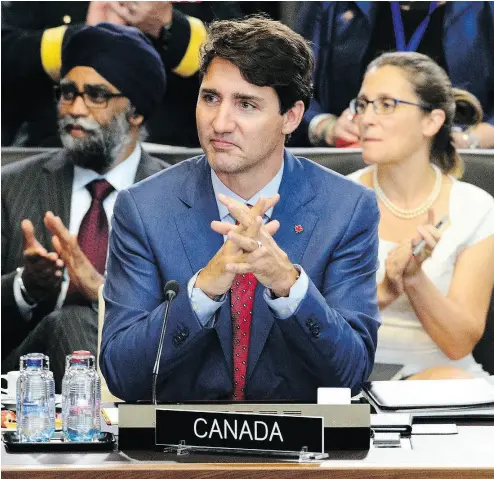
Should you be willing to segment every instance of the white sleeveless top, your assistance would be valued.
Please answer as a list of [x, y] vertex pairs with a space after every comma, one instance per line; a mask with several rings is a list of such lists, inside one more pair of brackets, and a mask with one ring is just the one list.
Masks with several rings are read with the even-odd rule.
[[[473, 185], [451, 178], [453, 182], [451, 188], [449, 213], [450, 225], [444, 232], [431, 257], [424, 262], [422, 267], [427, 276], [444, 295], [448, 293], [458, 255], [465, 249], [494, 234], [494, 198], [483, 190]], [[476, 376], [489, 376], [470, 354], [459, 360], [451, 360], [444, 354], [424, 329], [413, 309], [406, 294], [403, 294], [381, 312], [382, 324], [378, 333], [378, 345], [375, 359], [376, 363], [405, 364], [399, 375], [404, 377], [434, 366], [452, 366], [461, 368]], [[376, 281], [381, 284], [385, 274], [385, 259], [397, 243], [379, 239], [379, 265]], [[374, 167], [370, 166], [352, 173], [348, 177], [358, 182], [360, 177]]]

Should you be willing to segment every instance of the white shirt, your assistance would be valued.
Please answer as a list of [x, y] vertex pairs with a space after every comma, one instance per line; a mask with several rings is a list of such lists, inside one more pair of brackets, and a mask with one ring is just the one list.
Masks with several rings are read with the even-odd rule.
[[[284, 161], [281, 167], [275, 176], [266, 186], [247, 201], [237, 195], [224, 185], [213, 170], [211, 170], [211, 179], [221, 221], [227, 222], [231, 224], [235, 224], [235, 220], [230, 214], [227, 208], [217, 199], [220, 193], [245, 204], [255, 205], [262, 194], [265, 197], [272, 197], [278, 192], [282, 179], [284, 167]], [[285, 297], [273, 299], [269, 290], [264, 290], [263, 297], [274, 314], [282, 320], [294, 315], [300, 303], [307, 293], [308, 287], [308, 277], [304, 270], [298, 265], [294, 265], [300, 271], [300, 276], [291, 288], [288, 297]], [[188, 284], [188, 293], [192, 308], [194, 310], [199, 321], [204, 327], [212, 327], [214, 324], [214, 316], [217, 310], [222, 306], [226, 298], [225, 294], [217, 301], [210, 299], [201, 289], [193, 287], [200, 272], [199, 270], [191, 279]], [[269, 221], [273, 212], [273, 208], [271, 208], [264, 214], [264, 223]], [[223, 240], [226, 241], [226, 235]]]
[[[70, 224], [66, 226], [71, 234], [78, 234], [79, 229], [83, 219], [90, 207], [92, 199], [90, 194], [86, 187], [90, 182], [99, 179], [105, 179], [115, 188], [102, 203], [108, 220], [109, 229], [111, 229], [111, 219], [115, 202], [119, 191], [130, 187], [135, 181], [135, 177], [141, 156], [141, 147], [138, 143], [136, 147], [128, 158], [106, 173], [101, 175], [94, 171], [89, 169], [74, 166], [74, 174], [72, 186], [72, 191], [70, 211]], [[14, 296], [20, 312], [23, 317], [27, 320], [31, 319], [32, 311], [36, 305], [31, 306], [27, 304], [22, 296], [19, 281], [14, 281]], [[68, 288], [68, 275], [66, 273], [57, 302], [56, 308], [60, 308], [64, 302]]]
[[[450, 195], [449, 215], [450, 225], [443, 233], [431, 257], [424, 262], [422, 267], [424, 272], [442, 294], [447, 296], [458, 256], [465, 248], [470, 247], [488, 237], [494, 235], [494, 198], [483, 190], [473, 185], [451, 178], [453, 182]], [[424, 329], [410, 303], [406, 294], [403, 294], [381, 312], [382, 323], [378, 333], [378, 345], [375, 358], [375, 363], [384, 363], [405, 364], [404, 368], [399, 373], [404, 377], [434, 366], [451, 366], [461, 368], [477, 376], [487, 375], [470, 354], [459, 360], [451, 360], [441, 350]], [[385, 273], [385, 261], [389, 253], [398, 244], [380, 239], [379, 244], [379, 259], [380, 265], [377, 275], [377, 282], [382, 283]], [[372, 167], [368, 167], [353, 173], [348, 177], [356, 181]]]

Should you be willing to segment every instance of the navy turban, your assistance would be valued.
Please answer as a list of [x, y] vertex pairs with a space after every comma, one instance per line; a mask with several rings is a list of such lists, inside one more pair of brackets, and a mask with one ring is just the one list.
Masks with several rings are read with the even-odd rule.
[[166, 82], [166, 73], [161, 59], [158, 53], [146, 36], [137, 28], [108, 23], [101, 23], [95, 26], [86, 26], [70, 35], [63, 45], [62, 50], [62, 57], [61, 76], [63, 77], [73, 68], [79, 66], [86, 66], [92, 68], [113, 85], [134, 105], [138, 113], [147, 118], [162, 100], [165, 92]]

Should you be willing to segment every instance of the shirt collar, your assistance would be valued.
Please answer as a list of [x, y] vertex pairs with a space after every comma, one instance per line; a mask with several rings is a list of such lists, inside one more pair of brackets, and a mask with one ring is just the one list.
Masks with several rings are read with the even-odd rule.
[[74, 168], [74, 175], [72, 192], [74, 192], [84, 188], [92, 181], [99, 179], [106, 179], [114, 188], [117, 192], [123, 189], [130, 187], [134, 182], [142, 151], [140, 144], [138, 143], [132, 153], [122, 162], [103, 175], [101, 175], [94, 171], [89, 169], [76, 166]]
[[[271, 197], [278, 192], [282, 179], [284, 167], [284, 160], [278, 172], [268, 184], [248, 200], [243, 199], [224, 185], [214, 171], [215, 170], [211, 170], [211, 179], [220, 217], [220, 221], [229, 216], [231, 217], [227, 208], [218, 199], [218, 194], [222, 194], [245, 204], [255, 205], [261, 195], [265, 197]], [[269, 220], [273, 212], [273, 208], [270, 208], [265, 214]]]

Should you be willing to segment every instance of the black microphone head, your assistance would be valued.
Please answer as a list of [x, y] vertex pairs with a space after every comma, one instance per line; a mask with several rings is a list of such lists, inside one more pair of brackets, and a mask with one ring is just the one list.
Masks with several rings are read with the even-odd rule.
[[164, 289], [165, 297], [169, 300], [173, 299], [178, 295], [179, 291], [179, 283], [175, 280], [169, 280], [165, 285]]

